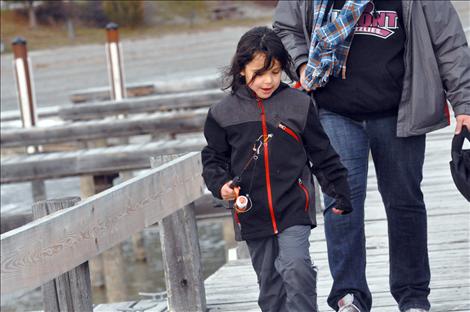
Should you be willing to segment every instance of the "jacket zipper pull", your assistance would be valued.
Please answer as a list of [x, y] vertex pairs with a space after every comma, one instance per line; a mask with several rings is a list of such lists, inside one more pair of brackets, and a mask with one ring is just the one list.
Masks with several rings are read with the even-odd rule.
[[302, 180], [300, 179], [302, 178], [298, 178], [298, 182], [299, 184], [303, 184]]

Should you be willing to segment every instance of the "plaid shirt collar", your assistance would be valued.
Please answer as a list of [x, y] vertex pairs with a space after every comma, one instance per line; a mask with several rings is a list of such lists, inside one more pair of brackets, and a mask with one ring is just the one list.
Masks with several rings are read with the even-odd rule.
[[341, 74], [343, 79], [345, 79], [346, 69], [346, 61], [353, 37], [355, 25], [370, 0], [347, 0], [340, 12], [334, 21], [331, 21], [332, 7], [327, 12], [328, 2], [334, 0], [313, 0], [312, 38], [309, 53], [309, 57], [306, 72], [306, 83], [309, 88], [314, 89], [325, 86], [328, 81], [330, 75], [337, 77]]

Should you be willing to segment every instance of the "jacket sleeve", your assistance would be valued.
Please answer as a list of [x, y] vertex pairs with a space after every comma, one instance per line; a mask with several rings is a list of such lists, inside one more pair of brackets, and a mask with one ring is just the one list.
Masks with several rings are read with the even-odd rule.
[[289, 53], [293, 60], [296, 72], [298, 74], [298, 70], [301, 65], [308, 62], [308, 55], [309, 47], [303, 31], [303, 20], [299, 1], [291, 1], [279, 0], [274, 14], [273, 23], [273, 29], [274, 31], [282, 41], [283, 45]]
[[229, 172], [230, 170], [230, 158], [231, 148], [227, 141], [225, 131], [217, 122], [213, 117], [210, 110], [209, 111], [204, 127], [204, 134], [208, 145], [204, 147], [201, 153], [203, 169], [202, 175], [206, 184], [206, 185], [213, 195], [213, 196], [222, 200], [220, 192], [223, 185], [231, 179]]
[[438, 65], [442, 82], [445, 89], [447, 98], [451, 104], [456, 115], [465, 114], [470, 116], [470, 52], [462, 26], [459, 17], [450, 1], [421, 1], [422, 6]]
[[323, 192], [336, 199], [336, 208], [343, 210], [347, 213], [352, 212], [352, 206], [350, 200], [350, 188], [347, 180], [348, 174], [347, 169], [343, 166], [337, 153], [331, 145], [328, 137], [321, 126], [318, 115], [313, 103], [311, 101], [308, 113], [306, 125], [302, 135], [303, 140], [308, 157], [313, 164], [312, 171], [317, 178], [321, 186]]

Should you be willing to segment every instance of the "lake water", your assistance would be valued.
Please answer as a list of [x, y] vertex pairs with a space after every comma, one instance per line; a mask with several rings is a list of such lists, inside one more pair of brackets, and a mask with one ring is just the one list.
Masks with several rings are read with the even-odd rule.
[[[122, 245], [124, 259], [126, 266], [125, 279], [127, 286], [127, 300], [140, 299], [138, 292], [160, 292], [165, 291], [165, 286], [161, 250], [158, 227], [149, 227], [142, 232], [143, 240], [147, 255], [147, 261], [139, 261], [135, 260], [131, 241], [125, 241]], [[223, 221], [211, 219], [198, 221], [198, 229], [202, 258], [204, 279], [214, 272], [226, 262], [226, 245], [223, 239]], [[16, 294], [13, 296], [2, 296], [0, 310], [3, 312], [14, 312], [39, 310], [43, 310], [42, 295], [40, 288], [23, 294]], [[107, 302], [106, 295], [104, 288], [99, 288], [95, 287], [93, 290], [93, 303], [95, 304]]]
[[[147, 262], [134, 260], [132, 242], [125, 241], [122, 246], [126, 268], [125, 279], [127, 283], [128, 300], [139, 299], [138, 292], [160, 292], [165, 290], [160, 241], [158, 227], [153, 226], [145, 229], [142, 233], [144, 245], [147, 253]], [[204, 273], [204, 279], [214, 272], [226, 262], [226, 244], [223, 238], [223, 219], [218, 219], [198, 220], [198, 228]], [[1, 192], [1, 213], [15, 213], [29, 211], [33, 202], [31, 191], [31, 183], [4, 184], [0, 186]], [[15, 294], [11, 296], [2, 296], [0, 310], [4, 312], [42, 310], [42, 294], [39, 288], [31, 292]], [[71, 196], [80, 196], [80, 179], [75, 177], [50, 180], [45, 181], [47, 197], [49, 199]], [[105, 290], [101, 288], [93, 288], [93, 304], [107, 302]]]

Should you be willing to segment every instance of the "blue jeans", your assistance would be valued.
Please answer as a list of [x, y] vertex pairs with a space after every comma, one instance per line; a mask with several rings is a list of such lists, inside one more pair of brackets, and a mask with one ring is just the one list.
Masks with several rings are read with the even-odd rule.
[[348, 179], [350, 186], [353, 212], [344, 216], [335, 215], [330, 209], [335, 205], [334, 199], [325, 195], [325, 230], [330, 270], [334, 280], [328, 303], [334, 310], [338, 309], [336, 302], [348, 293], [352, 293], [363, 311], [371, 311], [372, 300], [365, 276], [366, 260], [364, 225], [364, 205], [366, 194], [369, 150], [374, 162], [379, 189], [386, 211], [388, 226], [390, 269], [390, 289], [401, 311], [414, 307], [427, 309], [431, 306], [428, 300], [430, 276], [427, 245], [427, 220], [426, 211], [420, 186], [425, 152], [425, 135], [402, 138], [396, 137], [396, 116], [358, 122], [332, 112], [320, 109], [319, 113], [322, 126], [329, 137], [332, 145], [339, 155], [343, 164], [348, 170]]

